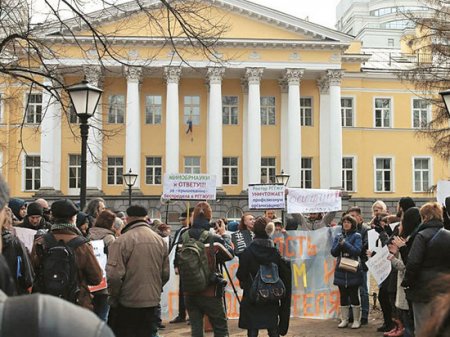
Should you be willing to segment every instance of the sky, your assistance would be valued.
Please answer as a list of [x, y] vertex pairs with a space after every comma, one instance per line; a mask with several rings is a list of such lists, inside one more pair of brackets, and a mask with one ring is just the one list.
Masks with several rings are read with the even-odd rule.
[[339, 1], [340, 0], [249, 0], [252, 2], [284, 12], [298, 17], [304, 19], [308, 17], [310, 21], [334, 29], [336, 13], [336, 7]]

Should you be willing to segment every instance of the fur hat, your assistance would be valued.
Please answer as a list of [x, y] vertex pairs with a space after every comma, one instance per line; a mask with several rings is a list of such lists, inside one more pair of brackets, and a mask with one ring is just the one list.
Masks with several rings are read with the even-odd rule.
[[128, 217], [146, 217], [148, 213], [147, 214], [147, 210], [142, 206], [138, 205], [133, 205], [129, 207], [128, 207], [126, 211]]

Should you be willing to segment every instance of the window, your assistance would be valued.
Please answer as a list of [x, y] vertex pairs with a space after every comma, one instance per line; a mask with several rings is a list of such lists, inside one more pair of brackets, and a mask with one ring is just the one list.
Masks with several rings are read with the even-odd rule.
[[146, 184], [153, 185], [157, 185], [162, 183], [162, 158], [160, 157], [146, 157]]
[[428, 192], [431, 185], [431, 169], [430, 158], [414, 158], [414, 192]]
[[109, 108], [108, 111], [108, 123], [115, 124], [119, 124], [124, 123], [125, 109], [125, 96], [123, 95], [110, 95], [108, 99]]
[[427, 101], [423, 99], [413, 99], [413, 127], [416, 128], [425, 128], [430, 121], [429, 106], [429, 105]]
[[222, 115], [223, 125], [237, 125], [238, 123], [238, 97], [236, 96], [223, 96], [222, 99]]
[[309, 189], [312, 188], [312, 158], [302, 158], [301, 161], [301, 188]]
[[145, 114], [146, 124], [161, 124], [162, 108], [162, 97], [160, 96], [146, 96], [146, 107]]
[[222, 172], [223, 177], [222, 177], [224, 186], [225, 185], [237, 185], [238, 183], [238, 157], [224, 157], [223, 159]]
[[269, 96], [265, 96], [267, 97], [261, 97], [260, 99], [261, 107], [260, 105], [261, 119], [261, 125], [275, 125], [275, 97]]
[[312, 98], [300, 98], [300, 106], [301, 122], [301, 126], [312, 126]]
[[184, 124], [188, 124], [188, 121], [192, 121], [193, 126], [194, 125], [198, 125], [200, 122], [200, 97], [198, 96], [185, 96], [184, 99]]
[[200, 157], [185, 157], [184, 164], [184, 173], [193, 174], [199, 174], [200, 172]]
[[351, 192], [355, 190], [354, 179], [355, 179], [354, 164], [354, 158], [352, 157], [343, 157], [342, 160], [342, 188], [346, 191]]
[[42, 118], [42, 94], [28, 94], [27, 97], [26, 118], [26, 123], [31, 124], [37, 124], [41, 122]]
[[73, 124], [77, 124], [79, 123], [79, 119], [76, 113], [74, 106], [71, 104], [69, 107], [69, 123]]
[[40, 173], [40, 156], [26, 156], [25, 159], [25, 191], [34, 191], [39, 190], [40, 186], [40, 178], [41, 180]]
[[276, 181], [275, 177], [276, 167], [276, 161], [274, 157], [264, 157], [266, 158], [261, 158], [261, 183], [275, 183]]
[[394, 47], [394, 39], [392, 38], [388, 38], [388, 47]]
[[107, 170], [107, 183], [110, 185], [119, 185], [123, 184], [123, 157], [108, 157], [107, 161], [108, 165]]
[[79, 189], [81, 185], [81, 155], [69, 155], [69, 188], [72, 189]]
[[232, 219], [237, 219], [239, 222], [244, 213], [242, 209], [239, 207], [230, 207], [226, 213], [226, 217], [229, 221]]
[[342, 126], [345, 127], [352, 127], [353, 125], [353, 98], [341, 98], [341, 106]]
[[376, 98], [375, 101], [375, 127], [387, 128], [391, 127], [391, 99], [389, 98]]
[[376, 166], [375, 170], [376, 180], [376, 192], [393, 192], [393, 181], [392, 162], [392, 158], [376, 158]]

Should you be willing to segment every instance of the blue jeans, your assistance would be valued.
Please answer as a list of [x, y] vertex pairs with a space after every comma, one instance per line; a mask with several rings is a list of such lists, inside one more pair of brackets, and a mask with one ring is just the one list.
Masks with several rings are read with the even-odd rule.
[[363, 271], [363, 283], [361, 287], [359, 289], [360, 293], [361, 305], [361, 312], [362, 310], [361, 318], [363, 318], [367, 319], [369, 314], [369, 298], [367, 282], [367, 273], [369, 272]]

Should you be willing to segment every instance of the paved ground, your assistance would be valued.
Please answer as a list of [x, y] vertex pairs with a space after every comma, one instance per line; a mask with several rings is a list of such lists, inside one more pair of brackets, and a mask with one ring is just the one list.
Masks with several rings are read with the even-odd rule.
[[[375, 331], [382, 323], [379, 311], [376, 310], [371, 312], [370, 324], [359, 329], [337, 329], [338, 321], [336, 320], [324, 320], [298, 319], [291, 319], [290, 329], [286, 336], [291, 337], [358, 337], [362, 336], [367, 337], [383, 337], [382, 333]], [[190, 337], [190, 328], [187, 324], [181, 323], [179, 324], [166, 324], [166, 330], [159, 331], [162, 337]], [[242, 330], [237, 327], [237, 320], [229, 320], [230, 336], [239, 337], [247, 337], [246, 330]], [[260, 337], [264, 337], [268, 336], [266, 331], [261, 331], [259, 335]], [[213, 333], [205, 333], [205, 337], [212, 337]]]

